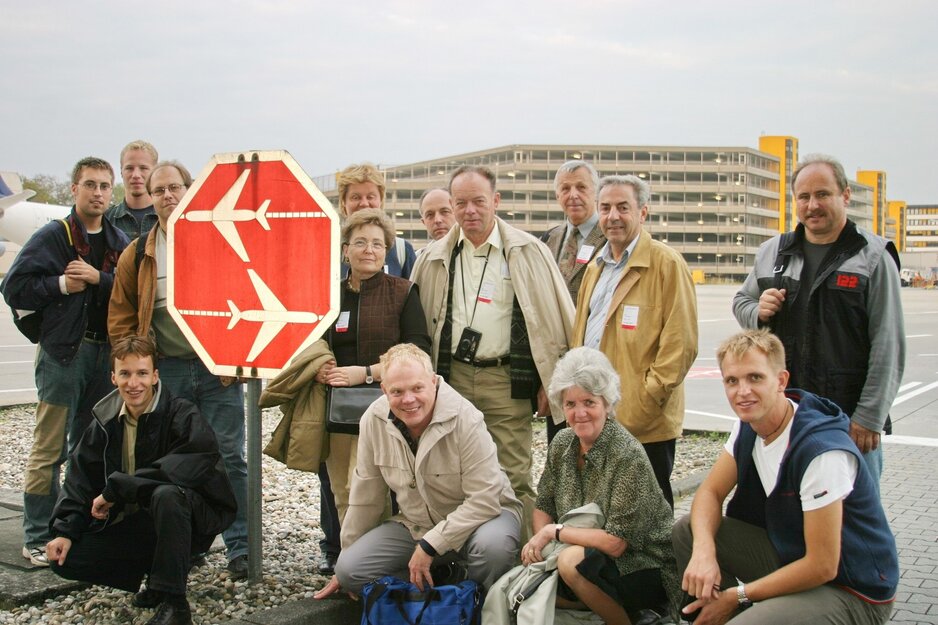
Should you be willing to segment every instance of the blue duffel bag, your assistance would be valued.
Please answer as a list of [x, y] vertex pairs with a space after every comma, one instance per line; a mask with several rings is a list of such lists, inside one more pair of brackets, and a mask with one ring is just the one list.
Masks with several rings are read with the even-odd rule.
[[467, 580], [455, 585], [441, 585], [420, 591], [415, 585], [390, 576], [385, 576], [366, 585], [363, 589], [363, 612], [361, 625], [472, 625], [478, 622], [480, 591], [477, 582]]

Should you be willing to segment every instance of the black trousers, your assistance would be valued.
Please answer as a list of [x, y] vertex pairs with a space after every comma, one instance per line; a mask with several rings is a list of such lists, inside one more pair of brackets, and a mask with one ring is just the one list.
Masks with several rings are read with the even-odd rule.
[[649, 443], [644, 443], [643, 447], [649, 460], [658, 483], [665, 498], [673, 510], [674, 507], [673, 495], [671, 487], [670, 479], [673, 468], [676, 443], [676, 438], [671, 440]]
[[204, 552], [210, 545], [215, 535], [193, 534], [193, 506], [197, 510], [200, 526], [213, 512], [196, 492], [170, 485], [156, 487], [152, 495], [149, 508], [139, 510], [113, 525], [109, 525], [100, 531], [87, 533], [72, 544], [63, 565], [51, 562], [52, 571], [63, 578], [103, 585], [131, 592], [139, 590], [143, 576], [149, 575], [148, 587], [158, 591], [179, 594], [185, 594], [189, 568], [190, 554]]

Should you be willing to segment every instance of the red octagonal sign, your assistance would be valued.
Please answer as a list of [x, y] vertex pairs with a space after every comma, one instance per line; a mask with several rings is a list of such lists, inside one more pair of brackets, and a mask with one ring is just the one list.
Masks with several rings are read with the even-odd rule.
[[339, 307], [339, 218], [331, 204], [285, 150], [218, 154], [213, 157], [169, 219], [167, 263], [167, 309], [209, 370], [218, 375], [274, 377], [295, 355], [321, 336], [334, 323]]

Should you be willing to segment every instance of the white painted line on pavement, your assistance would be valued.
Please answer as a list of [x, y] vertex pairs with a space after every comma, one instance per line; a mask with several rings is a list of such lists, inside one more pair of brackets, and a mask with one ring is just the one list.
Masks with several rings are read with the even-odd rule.
[[738, 419], [736, 418], [738, 417], [719, 414], [685, 409], [685, 412], [698, 415], [728, 420], [734, 421]]
[[886, 444], [911, 445], [933, 447], [938, 447], [938, 439], [934, 438], [896, 435], [888, 435], [880, 438]]
[[25, 388], [21, 389], [18, 389], [0, 390], [0, 393], [8, 393], [31, 392], [37, 392], [37, 388]]
[[935, 382], [919, 388], [906, 394], [896, 398], [892, 405], [895, 406], [926, 392], [938, 387], [938, 382]]
[[922, 382], [914, 381], [901, 386], [898, 390], [898, 393], [902, 393], [923, 383]]
[[914, 335], [906, 335], [906, 339], [915, 338], [925, 337], [929, 337], [933, 335], [931, 334], [918, 334]]
[[30, 364], [36, 362], [33, 360], [25, 360], [23, 361], [0, 361], [0, 365], [11, 364]]

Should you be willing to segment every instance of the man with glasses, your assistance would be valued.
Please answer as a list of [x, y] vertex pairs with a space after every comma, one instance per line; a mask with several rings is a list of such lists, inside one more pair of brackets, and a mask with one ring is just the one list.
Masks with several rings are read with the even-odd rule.
[[174, 161], [162, 161], [153, 169], [147, 182], [147, 190], [153, 200], [158, 222], [143, 242], [139, 240], [124, 251], [118, 263], [108, 318], [108, 332], [112, 344], [128, 335], [155, 336], [159, 353], [160, 379], [173, 394], [193, 402], [214, 431], [238, 505], [236, 521], [222, 533], [227, 548], [228, 568], [233, 580], [247, 577], [247, 524], [246, 520], [247, 470], [244, 453], [245, 417], [242, 387], [232, 378], [222, 378], [211, 374], [201, 361], [169, 313], [166, 300], [167, 270], [167, 227], [170, 216], [192, 183], [192, 177], [184, 166]]
[[154, 146], [144, 140], [136, 140], [126, 145], [122, 150], [120, 156], [121, 175], [123, 180], [125, 196], [122, 202], [108, 209], [105, 218], [126, 233], [129, 239], [134, 239], [150, 231], [157, 220], [151, 198], [146, 188], [146, 181], [158, 160], [158, 153]]
[[35, 371], [38, 399], [33, 442], [24, 476], [24, 539], [23, 556], [37, 566], [48, 566], [44, 546], [50, 539], [49, 522], [59, 491], [59, 472], [66, 455], [66, 436], [70, 452], [78, 442], [86, 424], [80, 415], [90, 416], [90, 407], [110, 391], [110, 349], [107, 339], [107, 316], [114, 271], [119, 255], [129, 242], [126, 235], [103, 218], [112, 194], [114, 175], [112, 167], [102, 159], [86, 156], [73, 168], [71, 189], [75, 203], [67, 219], [52, 221], [36, 232], [21, 250], [0, 287], [6, 301], [21, 319], [37, 314], [41, 320]]
[[616, 415], [618, 421], [643, 444], [664, 497], [673, 508], [673, 497], [670, 482], [677, 437], [681, 434], [684, 412], [684, 377], [696, 358], [698, 340], [696, 296], [691, 274], [681, 254], [659, 241], [655, 241], [643, 227], [648, 211], [650, 188], [645, 181], [633, 175], [602, 177], [597, 188], [599, 223], [607, 242], [595, 260], [590, 262], [583, 278], [578, 296], [574, 329], [574, 344], [599, 349], [608, 357], [620, 375], [622, 397]]

